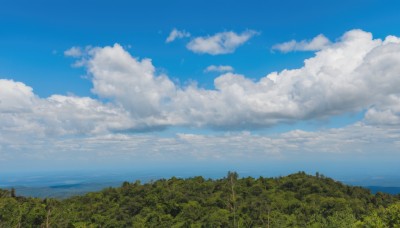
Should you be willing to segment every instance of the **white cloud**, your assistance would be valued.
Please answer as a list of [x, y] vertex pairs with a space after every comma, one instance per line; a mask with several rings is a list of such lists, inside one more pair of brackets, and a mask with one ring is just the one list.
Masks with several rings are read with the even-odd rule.
[[297, 69], [274, 72], [258, 80], [254, 80], [240, 74], [226, 73], [214, 79], [215, 90], [200, 88], [193, 84], [183, 87], [176, 86], [167, 75], [157, 73], [150, 59], [138, 59], [133, 57], [119, 45], [90, 49], [83, 53], [84, 65], [93, 83], [92, 93], [110, 102], [105, 103], [95, 99], [55, 95], [48, 98], [38, 98], [29, 87], [22, 83], [5, 80], [1, 80], [0, 101], [2, 131], [22, 131], [21, 129], [36, 129], [44, 134], [94, 134], [118, 131], [134, 131], [153, 130], [173, 126], [208, 127], [220, 129], [244, 129], [263, 128], [282, 123], [290, 123], [303, 120], [319, 119], [350, 112], [366, 111], [366, 123], [381, 125], [397, 125], [399, 117], [400, 77], [400, 48], [399, 39], [390, 35], [386, 40], [372, 39], [372, 34], [359, 30], [353, 30], [346, 33], [336, 42], [317, 52], [315, 56], [306, 60], [304, 66]]
[[104, 104], [91, 98], [85, 97], [75, 97], [58, 95], [54, 95], [44, 99], [34, 95], [31, 88], [20, 82], [16, 82], [2, 79], [0, 83], [0, 133], [10, 135], [17, 135], [30, 134], [41, 137], [65, 135], [90, 134], [106, 133], [115, 130], [124, 129], [128, 126], [135, 124], [126, 111], [112, 104]]
[[65, 51], [64, 50], [64, 55], [68, 57], [75, 57], [73, 58], [81, 57], [83, 54], [83, 52], [81, 48], [79, 47], [71, 47], [71, 48]]
[[384, 98], [379, 104], [372, 107], [366, 112], [365, 117], [367, 123], [377, 125], [392, 125], [396, 126], [400, 125], [400, 96], [398, 95], [392, 95], [385, 98]]
[[179, 39], [186, 38], [191, 36], [189, 32], [187, 32], [184, 30], [181, 31], [176, 29], [175, 27], [170, 33], [165, 42], [168, 43], [175, 41], [173, 40]]
[[197, 37], [192, 40], [188, 43], [186, 47], [190, 50], [196, 53], [200, 54], [204, 54], [216, 55], [233, 53], [236, 49], [238, 47], [242, 45], [255, 35], [258, 33], [252, 30], [248, 30], [240, 34], [237, 34], [233, 31], [217, 33], [212, 36], [202, 37]]
[[[334, 43], [315, 53], [314, 57], [307, 59], [301, 68], [271, 73], [258, 80], [234, 73], [226, 73], [216, 78], [213, 89], [200, 88], [192, 84], [181, 88], [163, 74], [158, 74], [150, 59], [139, 59], [133, 57], [119, 45], [87, 49], [82, 55], [85, 60], [83, 64], [93, 83], [92, 92], [108, 102], [92, 98], [56, 95], [44, 98], [35, 95], [34, 90], [24, 83], [0, 78], [0, 159], [6, 161], [23, 157], [28, 159], [35, 156], [49, 159], [61, 156], [73, 160], [78, 157], [92, 158], [126, 158], [133, 161], [148, 158], [238, 159], [247, 158], [289, 159], [296, 157], [301, 158], [308, 154], [321, 157], [350, 154], [364, 156], [388, 154], [397, 155], [400, 148], [400, 45], [400, 39], [390, 35], [384, 40], [372, 38], [372, 34], [359, 30], [353, 30], [346, 33]], [[342, 128], [309, 132], [296, 130], [281, 134], [259, 135], [239, 132], [213, 135], [179, 134], [174, 137], [161, 137], [148, 134], [125, 134], [125, 132], [155, 130], [171, 126], [206, 127], [237, 130], [262, 128], [282, 123], [292, 123], [297, 121], [323, 118], [344, 113], [366, 111], [365, 119], [358, 123]]]
[[177, 89], [172, 81], [165, 75], [155, 75], [155, 68], [152, 64], [150, 59], [135, 59], [119, 45], [117, 44], [112, 47], [99, 48], [92, 53], [92, 57], [87, 63], [88, 70], [92, 77], [93, 87], [92, 92], [104, 98], [110, 99], [115, 103], [130, 112], [131, 117], [143, 123], [143, 127], [161, 126], [174, 124], [180, 121], [170, 114], [168, 109], [173, 98], [177, 94]]
[[296, 51], [318, 51], [330, 45], [331, 43], [328, 38], [327, 39], [324, 35], [320, 34], [312, 39], [311, 41], [305, 40], [298, 42], [294, 40], [289, 41], [284, 43], [274, 45], [272, 48], [274, 50], [278, 50], [285, 53], [287, 52]]
[[398, 128], [370, 126], [360, 123], [343, 128], [323, 130], [315, 132], [296, 130], [281, 134], [261, 135], [240, 132], [211, 135], [181, 133], [176, 135], [162, 137], [151, 134], [122, 134], [118, 133], [97, 135], [92, 136], [39, 138], [35, 136], [28, 139], [20, 135], [14, 138], [9, 135], [0, 138], [0, 158], [5, 162], [27, 160], [49, 160], [53, 161], [65, 160], [64, 164], [68, 165], [84, 158], [91, 164], [97, 161], [101, 161], [101, 165], [112, 163], [119, 164], [126, 162], [132, 164], [149, 161], [169, 161], [174, 162], [182, 160], [187, 162], [206, 161], [244, 162], [257, 160], [266, 162], [307, 160], [309, 162], [315, 159], [328, 161], [334, 160], [362, 159], [366, 157], [374, 157], [378, 159], [386, 155], [398, 159], [400, 146], [400, 132]]
[[302, 68], [291, 70], [285, 70], [279, 73], [272, 73], [257, 81], [248, 78], [243, 75], [227, 73], [216, 78], [214, 82], [215, 90], [206, 90], [193, 85], [183, 88], [179, 88], [165, 75], [155, 75], [154, 67], [148, 59], [139, 60], [132, 57], [118, 45], [111, 47], [99, 48], [94, 52], [87, 66], [89, 72], [92, 76], [94, 85], [93, 92], [100, 96], [112, 99], [123, 107], [147, 126], [189, 125], [198, 126], [209, 126], [217, 128], [238, 128], [238, 129], [270, 126], [278, 123], [326, 117], [339, 114], [367, 109], [372, 106], [378, 109], [381, 100], [398, 93], [398, 88], [400, 80], [397, 76], [400, 71], [400, 46], [391, 38], [385, 41], [378, 39], [372, 39], [372, 34], [359, 30], [352, 30], [343, 35], [337, 42], [330, 45], [317, 53], [315, 57], [305, 60], [305, 64]]
[[219, 66], [213, 65], [211, 65], [207, 67], [204, 71], [205, 72], [230, 72], [234, 71], [234, 68], [232, 66], [226, 65], [217, 65]]
[[36, 99], [33, 93], [33, 89], [20, 82], [16, 82], [12, 80], [0, 79], [0, 113], [11, 113], [28, 112], [31, 108], [31, 103]]

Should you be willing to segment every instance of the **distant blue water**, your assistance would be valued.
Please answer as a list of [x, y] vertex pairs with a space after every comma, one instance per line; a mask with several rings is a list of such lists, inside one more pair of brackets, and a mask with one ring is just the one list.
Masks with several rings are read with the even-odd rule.
[[400, 187], [390, 187], [374, 186], [366, 186], [366, 188], [370, 189], [373, 194], [377, 194], [375, 193], [380, 192], [386, 193], [393, 194], [393, 195], [400, 194]]

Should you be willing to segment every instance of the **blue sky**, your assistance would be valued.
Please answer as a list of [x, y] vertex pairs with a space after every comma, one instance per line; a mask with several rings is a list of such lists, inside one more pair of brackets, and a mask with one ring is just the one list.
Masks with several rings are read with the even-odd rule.
[[400, 91], [399, 47], [400, 39], [400, 4], [394, 1], [152, 1], [22, 1], [3, 1], [0, 12], [0, 171], [24, 171], [87, 168], [93, 169], [155, 165], [167, 168], [179, 164], [199, 164], [206, 168], [209, 164], [234, 169], [278, 163], [293, 170], [323, 170], [324, 164], [333, 162], [327, 172], [333, 175], [341, 164], [353, 164], [349, 171], [356, 173], [372, 162], [376, 163], [372, 172], [389, 174], [399, 170], [391, 161], [400, 159]]

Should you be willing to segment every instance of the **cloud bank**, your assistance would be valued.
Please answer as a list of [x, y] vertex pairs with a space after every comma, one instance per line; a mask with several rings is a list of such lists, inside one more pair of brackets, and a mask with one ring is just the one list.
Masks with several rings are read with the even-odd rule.
[[310, 132], [299, 130], [295, 130], [284, 133], [271, 135], [260, 135], [247, 132], [241, 132], [211, 135], [181, 133], [166, 137], [162, 137], [151, 134], [127, 134], [119, 133], [96, 135], [81, 137], [60, 137], [45, 139], [39, 137], [25, 138], [20, 135], [14, 139], [10, 134], [0, 138], [0, 162], [14, 161], [18, 163], [23, 160], [62, 162], [81, 162], [89, 164], [99, 162], [103, 164], [109, 162], [117, 164], [125, 163], [138, 165], [144, 163], [160, 161], [179, 162], [184, 160], [186, 164], [191, 161], [219, 161], [228, 162], [239, 161], [243, 163], [247, 161], [263, 161], [266, 165], [278, 161], [306, 161], [310, 163], [317, 161], [350, 160], [368, 158], [377, 162], [385, 157], [398, 158], [400, 146], [400, 129], [391, 127], [385, 128], [358, 123], [339, 129], [329, 129], [316, 132]]
[[353, 30], [346, 33], [334, 43], [315, 53], [314, 57], [305, 60], [303, 68], [273, 72], [258, 80], [251, 79], [243, 75], [232, 73], [222, 74], [214, 80], [215, 89], [204, 89], [192, 84], [185, 87], [178, 87], [166, 74], [157, 74], [155, 68], [150, 59], [136, 59], [119, 45], [92, 48], [86, 52], [84, 61], [78, 58], [78, 62], [82, 62], [93, 84], [92, 93], [108, 102], [86, 97], [76, 97], [56, 95], [46, 98], [41, 98], [34, 94], [32, 88], [20, 82], [4, 79], [0, 80], [0, 98], [1, 132], [38, 132], [44, 135], [92, 134], [127, 131], [145, 131], [161, 129], [171, 126], [206, 127], [218, 129], [238, 130], [260, 128], [264, 128], [283, 123], [292, 123], [298, 121], [324, 118], [350, 112], [366, 111], [364, 122], [373, 125], [398, 125], [400, 121], [399, 103], [400, 97], [400, 39], [389, 35], [385, 40], [373, 39], [372, 34], [359, 30]]

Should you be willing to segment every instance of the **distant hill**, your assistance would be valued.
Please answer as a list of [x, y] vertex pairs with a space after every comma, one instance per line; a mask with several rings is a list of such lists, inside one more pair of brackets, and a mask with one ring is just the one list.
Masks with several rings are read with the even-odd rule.
[[[105, 188], [110, 187], [116, 187], [120, 185], [120, 182], [109, 182], [89, 183], [81, 182], [83, 183], [65, 184], [53, 185], [44, 187], [30, 186], [20, 186], [12, 187], [19, 196], [32, 197], [42, 198], [42, 199], [46, 198], [50, 198], [65, 199], [74, 196], [83, 195], [90, 192], [99, 191]], [[11, 190], [11, 188], [7, 188], [5, 189]]]
[[[18, 191], [23, 191], [23, 188], [11, 190], [0, 190], [0, 227], [394, 227], [400, 224], [400, 196], [383, 193], [372, 194], [370, 190], [365, 188], [349, 186], [317, 173], [314, 177], [301, 172], [278, 178], [252, 177], [239, 178], [236, 172], [229, 172], [226, 177], [215, 180], [201, 177], [160, 179], [142, 184], [138, 181], [133, 183], [125, 182], [119, 187], [115, 188], [109, 187], [97, 192], [91, 192], [83, 195], [70, 197], [62, 200], [51, 198], [44, 199], [18, 196]], [[81, 184], [76, 183], [68, 185], [60, 185], [52, 186], [42, 190], [65, 192], [70, 193], [82, 188]], [[94, 188], [88, 184], [88, 188]]]

